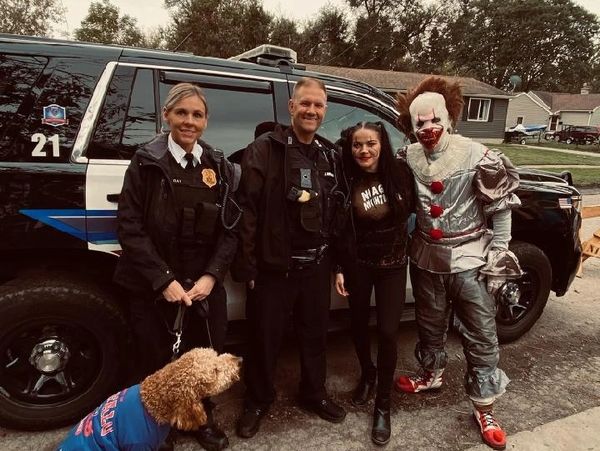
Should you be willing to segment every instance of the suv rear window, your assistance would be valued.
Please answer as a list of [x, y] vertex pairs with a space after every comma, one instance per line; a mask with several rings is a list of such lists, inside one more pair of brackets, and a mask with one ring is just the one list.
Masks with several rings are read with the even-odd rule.
[[[10, 140], [5, 140], [5, 135], [11, 124], [19, 124], [21, 121], [16, 118], [17, 114], [21, 115], [28, 114], [32, 106], [33, 96], [33, 88], [38, 78], [42, 72], [48, 61], [47, 58], [17, 55], [5, 55], [0, 55], [0, 135], [2, 138], [2, 142], [10, 143]], [[29, 105], [25, 102], [23, 102], [28, 95], [30, 100]]]
[[[63, 58], [50, 58], [44, 71], [42, 66], [44, 58], [25, 60], [27, 69], [21, 68], [23, 75], [31, 81], [43, 71], [43, 78], [38, 80], [30, 98], [26, 97], [31, 103], [24, 102], [19, 108], [14, 119], [18, 119], [5, 130], [1, 145], [2, 157], [6, 157], [13, 161], [44, 161], [51, 162], [68, 161], [84, 113], [87, 107], [100, 72], [99, 63]], [[47, 119], [45, 111], [63, 109], [60, 123], [52, 125]], [[24, 82], [20, 90], [23, 96], [27, 96], [28, 85]], [[17, 99], [6, 108], [15, 109]]]
[[381, 116], [381, 112], [376, 107], [367, 105], [364, 98], [354, 98], [347, 93], [343, 100], [332, 92], [328, 95], [327, 110], [324, 120], [318, 132], [320, 134], [332, 142], [336, 142], [341, 136], [341, 131], [358, 123], [363, 121], [370, 122], [376, 122], [381, 121], [384, 125], [389, 136], [393, 150], [396, 151], [408, 144], [405, 135], [396, 128], [391, 121], [386, 118]]

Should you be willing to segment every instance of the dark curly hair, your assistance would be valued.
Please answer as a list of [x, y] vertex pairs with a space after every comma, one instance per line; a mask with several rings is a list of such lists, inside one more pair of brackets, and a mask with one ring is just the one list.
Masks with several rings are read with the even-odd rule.
[[377, 174], [382, 185], [389, 203], [395, 216], [402, 217], [405, 213], [406, 206], [404, 202], [400, 202], [399, 195], [406, 201], [406, 193], [403, 191], [402, 178], [406, 176], [399, 169], [385, 125], [381, 122], [367, 122], [363, 121], [342, 131], [340, 140], [338, 142], [342, 149], [342, 156], [344, 168], [350, 179], [356, 179], [364, 175], [364, 170], [359, 167], [352, 154], [352, 142], [354, 133], [361, 129], [366, 129], [374, 131], [379, 135], [381, 147], [377, 168]]

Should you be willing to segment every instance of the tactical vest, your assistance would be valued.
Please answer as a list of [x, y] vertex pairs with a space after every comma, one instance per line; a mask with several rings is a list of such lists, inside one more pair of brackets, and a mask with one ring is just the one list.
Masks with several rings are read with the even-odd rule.
[[[178, 216], [179, 220], [177, 241], [180, 252], [180, 260], [184, 268], [196, 266], [206, 259], [216, 241], [217, 223], [220, 214], [219, 201], [219, 184], [217, 168], [210, 165], [206, 158], [202, 158], [201, 164], [197, 164], [193, 170], [187, 170], [183, 168], [171, 157], [169, 161], [169, 170], [174, 190], [175, 201], [179, 212]], [[188, 270], [184, 269], [186, 277], [192, 277]]]
[[329, 149], [315, 141], [310, 145], [295, 143], [289, 143], [285, 151], [286, 188], [292, 245], [292, 249], [304, 249], [317, 247], [324, 243], [331, 234], [331, 219], [335, 209], [331, 201], [332, 191], [336, 184], [335, 168], [328, 155]]

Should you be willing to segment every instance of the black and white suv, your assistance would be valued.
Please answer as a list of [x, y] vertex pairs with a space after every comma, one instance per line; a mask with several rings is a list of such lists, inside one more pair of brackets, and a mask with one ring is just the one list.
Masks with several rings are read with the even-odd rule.
[[[129, 359], [129, 332], [123, 295], [110, 281], [120, 250], [115, 234], [116, 208], [124, 173], [134, 151], [162, 129], [160, 107], [171, 85], [185, 80], [203, 86], [210, 108], [210, 122], [204, 138], [229, 155], [252, 142], [256, 125], [263, 122], [288, 123], [287, 103], [295, 81], [306, 74], [323, 80], [328, 89], [328, 110], [320, 132], [334, 142], [342, 129], [361, 120], [383, 121], [397, 149], [406, 141], [395, 125], [397, 115], [392, 97], [366, 84], [332, 76], [307, 72], [283, 60], [256, 59], [273, 65], [200, 57], [183, 54], [6, 35], [0, 37], [0, 425], [26, 429], [39, 429], [69, 424], [87, 413], [121, 382]], [[501, 341], [515, 340], [531, 327], [542, 312], [551, 288], [559, 297], [569, 288], [579, 260], [580, 194], [566, 180], [543, 172], [523, 172], [520, 192], [523, 207], [513, 212], [513, 249], [518, 255], [526, 275], [511, 288], [520, 288], [521, 297], [511, 294], [500, 301], [497, 319]], [[228, 280], [229, 314], [232, 321], [243, 320], [244, 297], [242, 288]], [[334, 314], [346, 305], [338, 297], [331, 303]]]

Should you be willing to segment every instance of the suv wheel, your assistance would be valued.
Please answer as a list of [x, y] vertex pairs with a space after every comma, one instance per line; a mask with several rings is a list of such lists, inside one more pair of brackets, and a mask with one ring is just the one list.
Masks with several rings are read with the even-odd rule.
[[85, 283], [69, 282], [56, 277], [45, 277], [27, 281], [23, 280], [0, 287], [0, 412], [0, 423], [8, 427], [30, 430], [37, 430], [57, 427], [73, 423], [91, 411], [115, 388], [120, 375], [119, 350], [124, 348], [125, 322], [119, 310], [107, 294], [96, 287]]
[[527, 143], [526, 138], [521, 138], [519, 142], [521, 145], [525, 145]]
[[[496, 318], [498, 337], [501, 343], [511, 342], [521, 337], [532, 327], [541, 315], [549, 296], [552, 277], [552, 270], [549, 260], [542, 250], [531, 244], [523, 242], [512, 242], [510, 248], [517, 257], [524, 273], [521, 278], [507, 282], [500, 297]], [[520, 291], [520, 297], [516, 294]]]
[[573, 143], [573, 139], [570, 137], [569, 137], [565, 140], [566, 144], [571, 144]]

